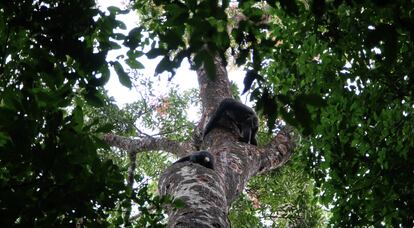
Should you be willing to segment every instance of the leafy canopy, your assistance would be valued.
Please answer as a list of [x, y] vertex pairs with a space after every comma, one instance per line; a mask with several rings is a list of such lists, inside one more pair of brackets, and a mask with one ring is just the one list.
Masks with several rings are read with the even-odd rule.
[[[120, 170], [112, 161], [98, 156], [98, 150], [107, 147], [97, 136], [103, 129], [91, 130], [96, 123], [86, 123], [84, 116], [85, 99], [89, 105], [102, 106], [105, 100], [101, 89], [109, 77], [108, 64], [105, 59], [108, 51], [113, 48], [113, 43], [108, 39], [113, 36], [112, 29], [123, 24], [115, 19], [116, 9], [107, 15], [96, 9], [94, 1], [1, 1], [0, 6], [0, 124], [0, 223], [7, 227], [12, 225], [27, 226], [57, 226], [75, 224], [78, 219], [86, 218], [85, 225], [106, 224], [107, 210], [114, 207], [116, 201], [125, 196], [125, 188]], [[74, 99], [79, 96], [83, 99]]]
[[134, 2], [136, 9], [142, 13], [143, 28], [156, 38], [147, 56], [165, 56], [158, 66], [158, 73], [165, 70], [173, 72], [184, 57], [191, 59], [196, 67], [202, 65], [209, 69], [211, 65], [211, 56], [217, 53], [222, 56], [229, 50], [236, 64], [246, 68], [244, 92], [251, 91], [251, 99], [256, 101], [256, 108], [267, 120], [269, 132], [280, 117], [300, 129], [304, 136], [304, 160], [307, 164], [307, 170], [314, 176], [324, 203], [332, 212], [331, 222], [340, 225], [365, 225], [412, 226], [414, 206], [414, 183], [411, 176], [414, 170], [413, 158], [413, 93], [414, 89], [413, 76], [414, 30], [413, 15], [414, 3], [407, 1], [384, 2], [378, 1], [353, 2], [349, 1], [260, 1], [192, 1], [147, 0]]
[[[72, 224], [84, 216], [91, 225], [104, 224], [109, 211], [119, 199], [132, 196], [125, 188], [119, 166], [103, 156], [98, 156], [98, 151], [105, 147], [96, 135], [110, 129], [96, 126], [97, 122], [85, 121], [85, 105], [104, 106], [106, 101], [101, 88], [108, 80], [110, 67], [114, 67], [121, 84], [131, 88], [132, 83], [119, 61], [106, 62], [107, 51], [120, 47], [112, 39], [123, 41], [128, 49], [126, 62], [133, 70], [144, 67], [137, 60], [146, 46], [152, 47], [145, 54], [150, 58], [162, 56], [155, 73], [169, 71], [173, 74], [184, 58], [190, 59], [194, 68], [204, 66], [210, 78], [214, 78], [213, 56], [232, 56], [236, 64], [246, 68], [244, 93], [248, 91], [258, 111], [267, 121], [267, 129], [271, 132], [280, 117], [297, 128], [305, 135], [299, 157], [315, 180], [325, 206], [331, 208], [331, 224], [359, 226], [413, 226], [414, 184], [411, 176], [414, 171], [413, 109], [414, 2], [408, 1], [383, 2], [379, 1], [353, 2], [349, 1], [262, 1], [242, 0], [233, 5], [234, 1], [156, 0], [135, 1], [134, 6], [141, 14], [141, 25], [125, 35], [113, 33], [113, 28], [126, 26], [114, 17], [125, 12], [113, 7], [105, 14], [96, 9], [94, 1], [4, 1], [0, 3], [0, 193], [0, 220], [2, 224], [38, 226]], [[171, 129], [172, 125], [166, 124], [164, 129]]]

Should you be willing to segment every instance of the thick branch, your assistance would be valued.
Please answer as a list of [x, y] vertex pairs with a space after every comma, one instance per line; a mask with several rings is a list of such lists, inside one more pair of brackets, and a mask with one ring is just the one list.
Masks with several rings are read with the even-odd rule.
[[221, 129], [213, 129], [207, 136], [204, 143], [211, 146], [206, 146], [209, 151], [216, 157], [216, 165], [215, 170], [221, 175], [225, 181], [226, 195], [229, 205], [241, 194], [249, 179], [254, 176], [277, 168], [286, 163], [290, 158], [293, 152], [294, 144], [286, 132], [281, 132], [267, 145], [258, 147], [238, 141], [238, 136], [234, 133]]
[[288, 133], [290, 132], [282, 131], [275, 137], [274, 137], [270, 144], [266, 145], [261, 152], [260, 157], [260, 164], [254, 170], [259, 174], [275, 169], [282, 166], [284, 164], [290, 159], [293, 153], [295, 146], [295, 144]]
[[113, 134], [106, 134], [103, 138], [109, 145], [114, 146], [127, 151], [143, 152], [146, 151], [163, 151], [172, 153], [180, 157], [190, 153], [193, 151], [193, 145], [189, 142], [178, 142], [165, 138], [145, 137], [141, 139], [133, 139]]
[[209, 78], [206, 72], [203, 68], [199, 68], [197, 71], [199, 85], [200, 91], [200, 95], [203, 107], [209, 109], [216, 107], [221, 100], [226, 97], [232, 97], [231, 92], [230, 86], [230, 82], [228, 78], [227, 71], [223, 63], [223, 61], [219, 55], [215, 55], [214, 59], [216, 70], [215, 78], [213, 79]]
[[214, 61], [216, 69], [216, 73], [214, 79], [209, 78], [206, 72], [203, 68], [199, 68], [197, 71], [201, 102], [202, 102], [203, 111], [199, 126], [200, 126], [201, 130], [205, 128], [204, 127], [209, 118], [209, 114], [213, 113], [214, 110], [218, 105], [222, 99], [228, 97], [232, 97], [230, 86], [230, 82], [228, 78], [226, 67], [224, 66], [223, 61], [219, 55], [214, 55]]

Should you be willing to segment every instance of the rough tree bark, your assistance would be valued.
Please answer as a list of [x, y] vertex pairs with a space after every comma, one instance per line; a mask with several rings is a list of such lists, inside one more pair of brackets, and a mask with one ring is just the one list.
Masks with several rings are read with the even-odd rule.
[[[237, 141], [239, 136], [231, 132], [221, 129], [213, 129], [204, 139], [200, 145], [202, 150], [207, 150], [215, 157], [215, 170], [209, 169], [194, 163], [186, 162], [175, 163], [165, 170], [159, 179], [159, 194], [164, 195], [169, 195], [176, 199], [184, 200], [186, 207], [166, 210], [169, 216], [169, 227], [230, 227], [228, 216], [229, 209], [232, 203], [242, 192], [248, 180], [254, 176], [281, 166], [289, 160], [294, 148], [294, 144], [291, 139], [288, 132], [282, 131], [267, 145], [256, 146]], [[204, 69], [197, 70], [201, 101], [203, 106], [203, 112], [199, 127], [203, 128], [210, 116], [223, 98], [231, 97], [230, 84], [225, 66], [217, 55], [215, 60], [216, 70], [216, 79], [212, 80], [208, 78]], [[191, 142], [174, 142], [164, 139], [147, 138], [142, 140], [132, 140], [113, 135], [106, 135], [105, 140], [111, 145], [120, 147], [127, 150], [136, 152], [152, 150], [162, 150], [176, 154], [180, 157], [192, 153], [196, 149]]]

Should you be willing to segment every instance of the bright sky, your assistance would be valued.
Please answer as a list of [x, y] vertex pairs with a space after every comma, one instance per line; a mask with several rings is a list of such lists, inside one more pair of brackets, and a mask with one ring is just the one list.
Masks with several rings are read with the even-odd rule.
[[[109, 96], [114, 97], [118, 105], [122, 106], [123, 104], [132, 102], [138, 99], [138, 92], [134, 89], [130, 90], [120, 84], [117, 74], [111, 68], [111, 76], [109, 81], [105, 87], [108, 90]], [[172, 82], [179, 85], [180, 89], [185, 90], [198, 87], [197, 77], [195, 72], [191, 70], [188, 61], [183, 61]], [[132, 12], [126, 15], [121, 15], [116, 18], [120, 20], [127, 26], [127, 30], [120, 30], [116, 32], [127, 34], [129, 30], [137, 26], [138, 24], [138, 18], [135, 13]], [[146, 67], [141, 73], [145, 76], [153, 76], [157, 65], [161, 58], [153, 59], [148, 59], [143, 57], [138, 60]], [[127, 0], [97, 0], [99, 8], [104, 11], [108, 7], [114, 5], [122, 9], [125, 9]], [[168, 86], [167, 73], [159, 76], [155, 76], [154, 79], [159, 84], [156, 88], [160, 95], [167, 91]], [[238, 85], [241, 91], [243, 88], [243, 84], [244, 72], [240, 70], [233, 70], [228, 71], [230, 80], [235, 81]], [[118, 55], [126, 54], [127, 48], [120, 48], [122, 49], [111, 51], [108, 55], [108, 60], [115, 60]], [[125, 66], [124, 64], [124, 69], [129, 69]]]

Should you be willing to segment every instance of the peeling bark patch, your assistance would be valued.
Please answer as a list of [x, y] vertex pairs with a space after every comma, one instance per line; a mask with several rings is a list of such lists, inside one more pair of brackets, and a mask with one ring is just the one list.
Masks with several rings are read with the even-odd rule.
[[208, 178], [207, 178], [203, 176], [197, 176], [197, 180], [198, 180], [202, 182], [208, 182]]
[[226, 158], [226, 162], [229, 168], [234, 172], [240, 175], [241, 174], [243, 173], [242, 166], [242, 161], [238, 156], [238, 155], [231, 153], [227, 153], [228, 156], [224, 157]]
[[187, 162], [177, 163], [169, 167], [162, 175], [159, 182], [159, 190], [161, 195], [169, 195], [176, 199], [180, 199], [184, 201], [186, 207], [178, 208], [167, 207], [167, 212], [169, 215], [169, 227], [224, 227], [222, 228], [230, 227], [227, 215], [227, 201], [225, 197], [225, 192], [222, 186], [223, 181], [216, 171], [202, 167], [200, 165]]
[[175, 224], [168, 227], [172, 227], [199, 228], [208, 228], [223, 227], [223, 226], [219, 224], [224, 224], [214, 221], [214, 218], [212, 218], [208, 217], [196, 212], [190, 211], [192, 212], [183, 213], [181, 216], [177, 217], [177, 220]]
[[282, 154], [286, 154], [288, 151], [287, 147], [283, 144], [279, 144], [281, 145], [278, 145], [278, 149]]
[[[179, 175], [180, 175], [185, 178], [185, 177], [190, 176], [194, 176], [196, 172], [195, 173], [195, 169], [192, 169], [187, 166], [183, 166], [177, 173]], [[188, 163], [190, 162], [185, 162]]]
[[271, 164], [274, 168], [275, 167], [279, 164], [280, 164], [280, 161], [277, 159], [273, 159], [271, 160]]
[[289, 141], [288, 137], [286, 137], [286, 136], [282, 134], [278, 134], [276, 137], [277, 141], [282, 142], [280, 143], [285, 143]]
[[231, 162], [230, 167], [235, 173], [240, 174], [244, 171], [238, 166], [240, 165], [234, 162]]

